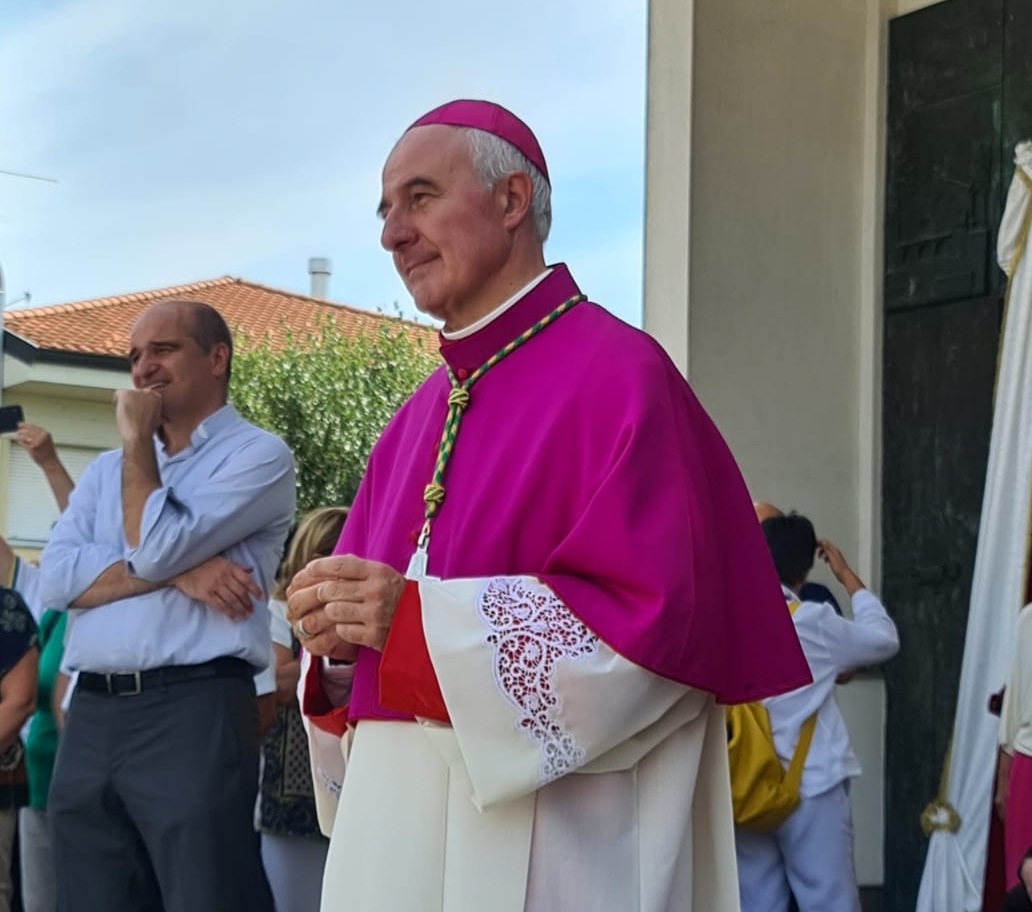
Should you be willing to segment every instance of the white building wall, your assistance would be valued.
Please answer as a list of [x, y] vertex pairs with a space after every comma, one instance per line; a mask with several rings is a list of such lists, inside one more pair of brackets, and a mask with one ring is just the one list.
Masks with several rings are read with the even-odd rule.
[[[667, 347], [728, 439], [754, 496], [810, 515], [821, 534], [836, 540], [874, 589], [879, 585], [880, 503], [881, 294], [886, 51], [888, 19], [931, 4], [922, 0], [650, 0], [644, 327]], [[853, 786], [858, 876], [866, 886], [882, 882], [884, 687], [879, 677], [864, 677], [839, 690], [839, 698], [865, 772]]]
[[[114, 420], [113, 389], [129, 386], [128, 373], [47, 365], [28, 366], [7, 355], [5, 359], [3, 403], [22, 405], [26, 420], [49, 430], [70, 474], [75, 478], [96, 453], [121, 445]], [[7, 435], [0, 440], [0, 533], [22, 552], [31, 556], [42, 544], [58, 511], [43, 474], [33, 465], [25, 452]]]
[[860, 260], [864, 133], [865, 33], [864, 5], [853, 0], [800, 0], [777, 4], [766, 0], [696, 0], [692, 111], [689, 378], [734, 450], [754, 496], [808, 513], [823, 534], [835, 538], [849, 555], [857, 554]]
[[100, 449], [110, 449], [121, 445], [114, 418], [114, 407], [111, 393], [107, 392], [101, 401], [70, 397], [66, 391], [55, 388], [49, 392], [21, 393], [9, 390], [5, 394], [5, 403], [17, 402], [22, 405], [27, 421], [43, 426], [49, 430], [57, 444], [79, 447], [90, 447]]

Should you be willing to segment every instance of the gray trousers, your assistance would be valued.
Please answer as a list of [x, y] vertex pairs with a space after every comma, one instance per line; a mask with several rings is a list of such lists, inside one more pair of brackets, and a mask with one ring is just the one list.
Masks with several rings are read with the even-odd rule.
[[261, 833], [261, 849], [264, 866], [273, 894], [276, 912], [319, 912], [321, 900], [323, 876], [328, 849], [328, 841], [295, 836], [281, 836]]
[[48, 803], [59, 912], [274, 912], [270, 890], [261, 864], [259, 841], [252, 825], [258, 778], [258, 724], [253, 680], [247, 678], [227, 677], [183, 682], [125, 697], [75, 690], [59, 746]]
[[51, 853], [46, 811], [38, 808], [26, 807], [19, 809], [18, 828], [22, 905], [26, 912], [56, 912], [56, 878]]

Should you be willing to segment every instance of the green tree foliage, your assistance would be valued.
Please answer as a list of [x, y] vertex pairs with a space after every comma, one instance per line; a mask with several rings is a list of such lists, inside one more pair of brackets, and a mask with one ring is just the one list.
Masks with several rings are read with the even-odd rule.
[[256, 339], [237, 333], [230, 393], [231, 401], [245, 418], [278, 434], [293, 451], [297, 468], [299, 513], [320, 506], [350, 503], [355, 494], [371, 448], [392, 415], [438, 363], [437, 352], [402, 323], [386, 320], [357, 338], [345, 338], [328, 314], [311, 333], [301, 336], [287, 334], [284, 340]]

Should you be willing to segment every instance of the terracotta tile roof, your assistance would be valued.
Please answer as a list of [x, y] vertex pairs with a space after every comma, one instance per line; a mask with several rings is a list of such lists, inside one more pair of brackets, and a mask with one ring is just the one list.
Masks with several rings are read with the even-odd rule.
[[217, 279], [141, 292], [49, 306], [8, 311], [2, 316], [5, 329], [46, 351], [125, 357], [129, 347], [129, 330], [137, 317], [149, 304], [171, 297], [187, 297], [204, 301], [217, 308], [235, 333], [241, 330], [252, 336], [261, 337], [267, 333], [274, 339], [281, 339], [285, 331], [298, 335], [315, 328], [320, 315], [329, 315], [336, 320], [342, 333], [349, 337], [377, 328], [385, 321], [402, 326], [414, 336], [423, 338], [431, 347], [435, 347], [436, 329], [423, 324], [285, 291], [229, 276]]

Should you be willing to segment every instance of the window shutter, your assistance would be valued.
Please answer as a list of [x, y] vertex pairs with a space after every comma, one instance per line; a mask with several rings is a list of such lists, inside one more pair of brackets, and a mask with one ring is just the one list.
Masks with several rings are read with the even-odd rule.
[[[25, 547], [41, 547], [48, 538], [51, 527], [58, 517], [59, 510], [43, 472], [32, 460], [26, 451], [16, 444], [12, 444], [9, 451], [8, 477], [7, 519], [5, 536], [11, 545]], [[58, 446], [58, 455], [73, 479], [77, 480], [83, 470], [102, 450], [91, 448]]]

